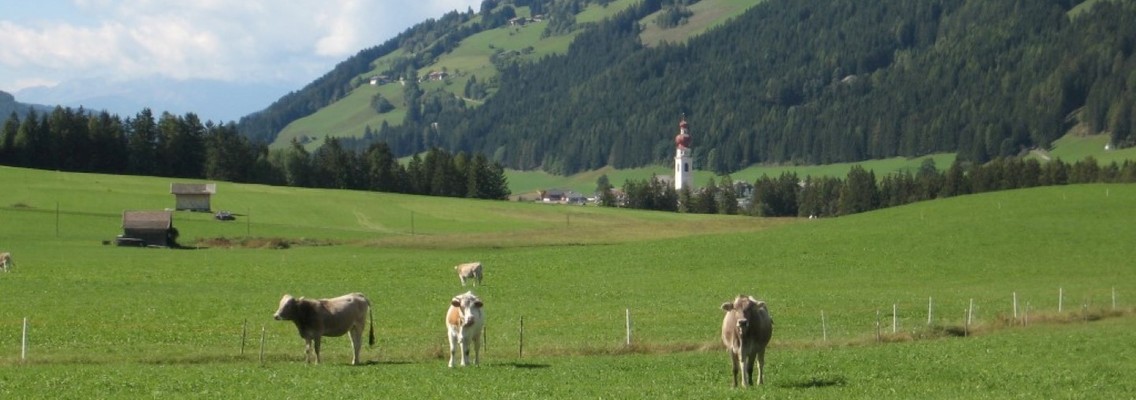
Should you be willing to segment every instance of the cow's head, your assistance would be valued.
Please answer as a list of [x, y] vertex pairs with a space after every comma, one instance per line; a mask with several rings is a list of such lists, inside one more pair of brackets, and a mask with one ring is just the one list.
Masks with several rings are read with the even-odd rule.
[[285, 294], [280, 301], [278, 309], [274, 315], [274, 320], [292, 320], [297, 306], [297, 302], [295, 298], [289, 294]]
[[750, 322], [748, 316], [757, 310], [759, 302], [751, 296], [739, 295], [731, 302], [726, 302], [722, 304], [721, 308], [726, 312], [728, 316], [732, 316], [739, 331], [745, 331], [749, 326]]
[[484, 303], [475, 295], [471, 291], [466, 293], [456, 296], [451, 301], [451, 305], [459, 310], [461, 322], [462, 326], [467, 327], [472, 326], [480, 316], [480, 310]]

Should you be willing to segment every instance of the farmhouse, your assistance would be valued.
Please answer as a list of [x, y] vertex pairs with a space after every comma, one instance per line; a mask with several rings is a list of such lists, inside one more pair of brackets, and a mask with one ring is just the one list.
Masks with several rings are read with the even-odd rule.
[[211, 211], [211, 195], [216, 193], [216, 184], [212, 183], [205, 184], [187, 183], [171, 183], [170, 191], [175, 197], [175, 210], [203, 211], [207, 212]]
[[583, 194], [570, 190], [554, 189], [540, 191], [540, 201], [544, 203], [573, 204], [584, 204], [587, 202], [587, 198]]
[[384, 75], [371, 76], [369, 84], [373, 86], [382, 85], [388, 83], [390, 80], [388, 76]]
[[123, 211], [122, 224], [123, 233], [118, 237], [118, 245], [156, 246], [169, 247], [175, 243], [178, 234], [172, 223], [172, 211]]

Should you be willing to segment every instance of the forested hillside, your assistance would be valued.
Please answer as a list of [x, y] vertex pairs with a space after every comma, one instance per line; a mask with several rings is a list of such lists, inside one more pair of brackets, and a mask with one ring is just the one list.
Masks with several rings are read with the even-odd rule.
[[[551, 0], [484, 0], [478, 13], [471, 9], [464, 12], [452, 11], [437, 19], [429, 19], [417, 24], [377, 46], [365, 49], [337, 65], [333, 70], [299, 90], [290, 93], [263, 110], [245, 117], [239, 121], [239, 128], [244, 135], [259, 141], [271, 142], [281, 130], [294, 121], [314, 113], [344, 98], [354, 89], [362, 84], [361, 75], [374, 69], [378, 59], [398, 54], [383, 73], [414, 82], [418, 70], [434, 64], [441, 55], [451, 52], [466, 38], [477, 33], [506, 25], [516, 14], [514, 7], [526, 7], [537, 13], [544, 12], [543, 4], [555, 2]], [[591, 3], [606, 4], [613, 0], [571, 0], [556, 2], [584, 5]], [[561, 29], [571, 29], [570, 18], [562, 18]], [[548, 10], [554, 14], [562, 10], [557, 8]]]
[[698, 167], [724, 173], [758, 163], [816, 164], [957, 151], [961, 160], [980, 162], [1048, 145], [1078, 123], [1089, 133], [1111, 133], [1115, 147], [1133, 145], [1136, 62], [1132, 56], [1136, 34], [1136, 4], [1126, 0], [1100, 1], [1070, 16], [1081, 0], [991, 1], [937, 0], [930, 1], [772, 0], [760, 4], [725, 25], [683, 43], [645, 47], [640, 40], [641, 29], [673, 5], [670, 1], [647, 0], [578, 34], [566, 54], [547, 56], [536, 62], [503, 64], [495, 94], [476, 108], [426, 92], [411, 98], [413, 106], [403, 124], [379, 127], [366, 140], [388, 142], [395, 154], [408, 155], [434, 147], [485, 154], [513, 169], [538, 169], [565, 174], [607, 166], [632, 167], [667, 161], [680, 114], [691, 123]]
[[[728, 25], [682, 45], [637, 50], [634, 21], [616, 20], [596, 30], [608, 33], [579, 37], [569, 54], [503, 76], [500, 93], [484, 106], [450, 122], [459, 126], [452, 147], [472, 143], [474, 151], [489, 153], [513, 168], [540, 168], [564, 174], [603, 166], [628, 167], [666, 160], [679, 115], [685, 113], [693, 128], [697, 158], [708, 169], [724, 172], [756, 163], [821, 163], [958, 151], [963, 159], [981, 162], [1000, 155], [1013, 155], [1030, 146], [1045, 146], [1066, 132], [1073, 112], [1079, 109], [1093, 131], [1111, 131], [1119, 144], [1130, 144], [1132, 92], [1126, 82], [1133, 73], [1132, 42], [1136, 11], [1132, 2], [1104, 2], [1072, 21], [1064, 14], [1073, 4], [1058, 1], [1004, 2], [806, 1], [769, 1]], [[586, 61], [601, 64], [624, 53], [601, 72], [582, 65]]]

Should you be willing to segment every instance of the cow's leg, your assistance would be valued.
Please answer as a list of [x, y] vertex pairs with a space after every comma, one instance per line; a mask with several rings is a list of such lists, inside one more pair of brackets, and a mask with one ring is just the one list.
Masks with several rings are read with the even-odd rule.
[[362, 325], [357, 325], [351, 328], [350, 337], [352, 342], [353, 348], [353, 356], [352, 365], [359, 365], [359, 359], [360, 351], [362, 343]]
[[467, 366], [469, 363], [469, 354], [470, 350], [469, 346], [470, 339], [463, 335], [461, 339], [461, 351], [462, 355], [461, 362], [461, 366]]
[[456, 350], [458, 345], [457, 338], [457, 334], [451, 333], [447, 336], [449, 336], [450, 356], [448, 366], [450, 368], [454, 367], [455, 350]]
[[758, 351], [757, 356], [757, 360], [756, 364], [758, 377], [757, 384], [761, 386], [764, 382], [764, 374], [766, 365], [764, 359], [765, 348], [761, 347]]
[[315, 364], [318, 365], [320, 364], [321, 337], [318, 336], [312, 340], [315, 358]]
[[737, 388], [738, 384], [739, 365], [740, 361], [738, 355], [732, 351], [730, 353], [732, 365], [733, 387]]
[[474, 365], [479, 365], [479, 357], [482, 346], [482, 338], [480, 333], [474, 340]]
[[312, 339], [308, 339], [304, 338], [305, 344], [305, 362], [307, 363], [311, 363], [312, 343]]
[[745, 355], [744, 372], [745, 386], [750, 387], [754, 386], [753, 374], [755, 365], [754, 364], [756, 353], [752, 353]]

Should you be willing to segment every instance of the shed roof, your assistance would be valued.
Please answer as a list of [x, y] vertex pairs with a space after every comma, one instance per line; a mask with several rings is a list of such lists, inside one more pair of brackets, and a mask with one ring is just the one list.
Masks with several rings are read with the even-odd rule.
[[170, 193], [175, 195], [182, 194], [216, 194], [216, 183], [171, 183], [170, 189]]
[[122, 221], [123, 229], [143, 229], [164, 230], [172, 227], [172, 213], [168, 211], [124, 211]]

